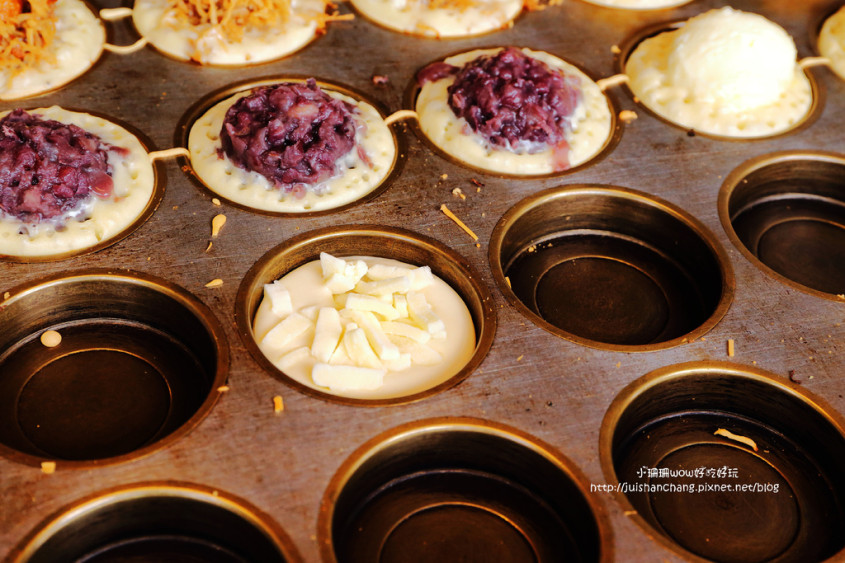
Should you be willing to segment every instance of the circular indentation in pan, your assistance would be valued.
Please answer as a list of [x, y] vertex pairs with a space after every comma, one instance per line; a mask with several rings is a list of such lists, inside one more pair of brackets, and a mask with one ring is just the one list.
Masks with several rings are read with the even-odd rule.
[[[772, 138], [796, 132], [808, 126], [820, 115], [824, 102], [823, 92], [812, 73], [807, 69], [796, 70], [796, 78], [777, 101], [758, 107], [734, 109], [731, 103], [721, 104], [714, 102], [719, 96], [714, 90], [696, 99], [688, 87], [678, 86], [670, 81], [667, 57], [678, 50], [669, 34], [678, 32], [686, 25], [687, 19], [647, 26], [621, 43], [615, 61], [618, 74], [629, 75], [636, 64], [629, 64], [634, 51], [645, 48], [650, 55], [643, 59], [643, 87], [630, 77], [625, 86], [636, 103], [650, 114], [665, 122], [688, 132], [723, 141], [743, 141]], [[754, 67], [746, 70], [735, 69], [724, 75], [724, 92], [736, 94], [742, 87], [742, 80], [754, 73]], [[700, 50], [702, 61], [685, 61], [689, 68], [701, 69], [717, 59], [711, 54], [728, 52], [726, 47]], [[737, 60], [749, 65], [759, 53], [738, 53]], [[749, 39], [742, 44], [732, 44], [731, 48], [753, 48], [759, 42]], [[722, 38], [732, 39], [740, 34], [724, 32]], [[714, 31], [710, 37], [711, 44], [719, 39]], [[718, 84], [717, 78], [711, 77], [710, 84]], [[746, 27], [755, 25], [744, 21]], [[686, 44], [693, 41], [687, 37]]]
[[[352, 405], [371, 406], [393, 405], [422, 399], [454, 386], [467, 377], [481, 362], [492, 344], [496, 328], [496, 318], [490, 294], [480, 277], [462, 256], [437, 241], [407, 230], [373, 225], [352, 225], [318, 229], [293, 238], [267, 252], [247, 273], [239, 288], [236, 307], [236, 320], [242, 340], [253, 356], [270, 374], [302, 392], [325, 399]], [[322, 252], [338, 257], [372, 257], [389, 259], [415, 266], [429, 266], [433, 274], [448, 285], [455, 298], [463, 301], [474, 328], [474, 348], [465, 364], [450, 371], [438, 371], [422, 378], [407, 376], [408, 370], [386, 375], [383, 387], [370, 390], [333, 391], [315, 384], [308, 373], [297, 375], [292, 371], [288, 374], [265, 355], [257, 343], [254, 320], [264, 294], [264, 284], [270, 284], [299, 267], [319, 260]], [[447, 340], [463, 341], [461, 336], [449, 337], [447, 332]], [[316, 283], [322, 283], [318, 276]]]
[[726, 312], [733, 295], [732, 269], [723, 250], [705, 227], [685, 212], [658, 198], [624, 188], [594, 185], [572, 185], [542, 191], [518, 203], [502, 217], [492, 233], [489, 254], [493, 275], [507, 299], [537, 324], [555, 334], [590, 346], [632, 351], [666, 348], [697, 337], [712, 328]]
[[[227, 156], [220, 158], [218, 151], [223, 149], [220, 134], [227, 109], [239, 99], [259, 88], [287, 84], [305, 85], [311, 79], [297, 76], [278, 76], [243, 82], [225, 87], [200, 100], [188, 111], [178, 127], [176, 143], [189, 149], [193, 176], [208, 191], [240, 208], [259, 213], [284, 216], [291, 215], [300, 217], [333, 213], [370, 200], [384, 192], [398, 175], [406, 154], [404, 139], [397, 135], [395, 129], [384, 122], [385, 109], [350, 87], [315, 79], [316, 86], [331, 97], [354, 106], [358, 121], [356, 132], [356, 147], [338, 159], [338, 168], [345, 166], [343, 172], [319, 184], [320, 190], [290, 185], [286, 189], [275, 187], [268, 178], [257, 172], [247, 171], [239, 167]], [[289, 170], [311, 167], [306, 161], [283, 164], [278, 168]], [[295, 129], [298, 118], [287, 116], [283, 122], [286, 134]], [[255, 151], [262, 156], [279, 146], [264, 138], [269, 145]], [[296, 158], [291, 152], [285, 152], [285, 158]]]
[[839, 299], [837, 295], [845, 293], [845, 156], [826, 152], [790, 151], [761, 156], [743, 163], [726, 178], [719, 195], [719, 210], [721, 221], [731, 240], [749, 260], [771, 276], [791, 286], [828, 299]]
[[324, 496], [319, 522], [323, 561], [347, 563], [357, 562], [406, 563], [443, 561], [545, 563], [564, 561], [608, 561], [612, 559], [612, 541], [602, 508], [587, 494], [584, 479], [568, 460], [547, 445], [517, 430], [478, 419], [445, 418], [414, 422], [392, 430], [366, 443], [339, 468]]
[[286, 535], [273, 520], [246, 501], [222, 491], [194, 484], [171, 482], [141, 483], [103, 492], [81, 500], [66, 508], [31, 533], [10, 555], [9, 561], [16, 563], [57, 563], [71, 561], [82, 563], [131, 562], [164, 562], [245, 563], [249, 562], [284, 563], [300, 562], [301, 558]]
[[813, 562], [827, 559], [845, 547], [845, 444], [842, 420], [818, 399], [764, 371], [729, 363], [708, 362], [683, 364], [657, 370], [628, 385], [613, 402], [604, 419], [600, 439], [600, 452], [607, 482], [620, 485], [622, 502], [636, 510], [636, 521], [659, 535], [663, 543], [718, 562], [748, 561]]
[[[454, 82], [454, 76], [448, 73], [441, 77], [443, 64], [461, 68], [479, 58], [498, 54], [503, 49], [516, 47], [494, 47], [461, 52], [430, 63], [419, 70], [418, 75], [429, 66], [435, 68], [434, 78], [421, 85], [415, 77], [405, 92], [405, 107], [414, 108], [418, 117], [409, 123], [418, 137], [437, 153], [456, 164], [482, 173], [515, 178], [547, 178], [560, 176], [596, 163], [609, 154], [621, 138], [622, 126], [618, 119], [615, 101], [608, 92], [602, 91], [588, 73], [574, 64], [542, 51], [518, 48], [523, 54], [544, 64], [578, 83], [580, 102], [573, 112], [574, 130], [567, 132], [564, 145], [568, 145], [567, 152], [557, 151], [538, 142], [530, 149], [511, 151], [493, 145], [474, 132], [464, 117], [457, 117], [449, 105], [448, 87]], [[520, 115], [509, 120], [502, 118], [503, 127], [512, 125], [516, 120], [537, 123], [542, 119], [535, 116]], [[498, 90], [495, 95], [506, 95]]]
[[[7, 454], [28, 464], [53, 459], [69, 466], [106, 461], [116, 461], [142, 455], [185, 434], [208, 413], [218, 397], [217, 387], [224, 384], [228, 367], [228, 350], [221, 327], [208, 309], [184, 290], [167, 282], [138, 273], [93, 270], [59, 275], [11, 290], [0, 311], [0, 373], [0, 444]], [[57, 346], [46, 346], [40, 337], [49, 329], [62, 336]]]

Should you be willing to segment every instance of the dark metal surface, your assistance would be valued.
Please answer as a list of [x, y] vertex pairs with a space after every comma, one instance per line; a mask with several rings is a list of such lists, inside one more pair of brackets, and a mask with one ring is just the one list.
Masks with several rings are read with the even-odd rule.
[[[0, 558], [22, 542], [42, 521], [79, 499], [115, 487], [150, 480], [179, 480], [226, 491], [256, 505], [285, 531], [306, 562], [322, 560], [318, 528], [321, 500], [338, 468], [358, 447], [391, 428], [433, 417], [472, 417], [504, 424], [536, 437], [571, 460], [582, 471], [591, 500], [605, 508], [612, 528], [612, 548], [616, 561], [637, 562], [693, 560], [634, 522], [630, 506], [608, 492], [588, 488], [608, 482], [599, 460], [599, 432], [604, 414], [625, 385], [657, 369], [682, 363], [727, 359], [727, 341], [735, 343], [733, 362], [766, 370], [785, 383], [791, 378], [826, 401], [826, 408], [845, 413], [845, 302], [799, 290], [765, 273], [736, 246], [719, 221], [718, 193], [726, 177], [744, 162], [761, 155], [790, 150], [845, 152], [845, 83], [826, 68], [812, 68], [823, 98], [816, 119], [790, 134], [750, 142], [724, 141], [696, 136], [662, 122], [637, 106], [623, 87], [610, 91], [618, 110], [635, 110], [638, 119], [622, 127], [621, 137], [604, 159], [559, 177], [528, 180], [497, 177], [467, 170], [435, 154], [403, 124], [397, 134], [408, 142], [405, 165], [388, 189], [373, 199], [337, 213], [305, 217], [274, 217], [211, 202], [212, 196], [190, 179], [177, 160], [165, 162], [166, 190], [157, 211], [130, 236], [100, 251], [55, 262], [0, 263], [0, 294], [61, 272], [92, 268], [126, 268], [162, 278], [190, 290], [219, 318], [231, 347], [228, 389], [205, 419], [190, 432], [150, 455], [101, 466], [62, 467], [47, 475], [31, 459], [0, 458]], [[487, 357], [460, 385], [414, 403], [373, 409], [330, 402], [298, 392], [269, 375], [242, 344], [235, 320], [238, 287], [249, 269], [269, 250], [297, 235], [333, 225], [377, 224], [410, 229], [451, 247], [473, 267], [491, 292], [498, 317], [498, 330]], [[609, 184], [649, 193], [683, 209], [710, 230], [728, 257], [735, 279], [735, 296], [723, 318], [706, 332], [667, 348], [636, 353], [587, 347], [561, 338], [537, 326], [500, 291], [488, 260], [489, 240], [498, 221], [513, 206], [533, 193], [563, 184]], [[471, 39], [439, 41], [400, 36], [362, 20], [330, 23], [326, 35], [288, 59], [241, 69], [204, 68], [167, 59], [149, 48], [127, 57], [106, 53], [89, 73], [59, 91], [16, 104], [0, 103], [0, 109], [52, 105], [106, 115], [143, 131], [155, 151], [182, 143], [180, 127], [199, 100], [234, 83], [282, 75], [311, 75], [350, 86], [392, 111], [403, 108], [405, 95], [416, 71], [428, 62], [470, 48], [511, 44], [546, 50], [587, 70], [592, 77], [608, 77], [616, 72], [612, 48], [651, 24], [684, 18], [724, 4], [716, 0], [698, 0], [677, 9], [631, 13], [568, 0], [563, 5], [520, 17], [511, 29]], [[800, 57], [815, 55], [814, 38], [821, 19], [840, 1], [736, 0], [734, 7], [762, 13], [786, 28], [795, 39]], [[128, 22], [108, 24], [114, 43], [129, 44], [137, 37]], [[440, 212], [444, 202], [480, 236], [477, 244]], [[229, 220], [209, 251], [211, 217], [222, 211]], [[275, 415], [272, 397], [283, 395], [286, 410]], [[374, 74], [389, 76], [388, 85], [378, 87], [370, 79]], [[224, 280], [221, 288], [204, 287], [214, 277]], [[460, 187], [466, 200], [451, 193]]]

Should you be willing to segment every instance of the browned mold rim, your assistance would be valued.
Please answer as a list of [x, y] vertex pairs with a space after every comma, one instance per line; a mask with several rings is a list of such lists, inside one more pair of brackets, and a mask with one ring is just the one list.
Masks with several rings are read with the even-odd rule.
[[[304, 83], [310, 78], [314, 78], [318, 86], [367, 103], [373, 107], [384, 120], [388, 115], [386, 106], [353, 88], [334, 81], [328, 81], [315, 77], [297, 74], [287, 74], [262, 77], [234, 83], [219, 89], [205, 96], [192, 105], [179, 120], [174, 141], [177, 146], [187, 148], [189, 136], [194, 123], [214, 105], [238, 93], [262, 86], [268, 86], [284, 83]], [[370, 201], [384, 193], [397, 179], [402, 169], [407, 153], [407, 144], [403, 136], [398, 135], [395, 127], [388, 125], [395, 148], [395, 154], [390, 171], [378, 186], [354, 201], [336, 207], [320, 210], [296, 212], [280, 212], [255, 208], [229, 199], [219, 194], [200, 179], [191, 166], [190, 157], [184, 156], [180, 157], [183, 167], [192, 182], [210, 197], [218, 198], [232, 206], [256, 214], [279, 217], [309, 217], [322, 216], [340, 212]]]
[[0, 455], [18, 463], [38, 467], [44, 462], [55, 462], [57, 470], [66, 469], [82, 469], [122, 463], [149, 455], [179, 440], [195, 428], [211, 411], [218, 401], [220, 394], [219, 388], [227, 382], [229, 364], [229, 348], [222, 326], [208, 307], [197, 298], [181, 287], [158, 277], [136, 271], [113, 269], [89, 269], [55, 274], [6, 290], [10, 297], [0, 302], [0, 309], [18, 301], [32, 297], [40, 291], [59, 285], [100, 281], [136, 285], [162, 294], [180, 305], [203, 325], [216, 348], [215, 369], [208, 394], [194, 413], [176, 429], [156, 441], [131, 452], [110, 457], [90, 460], [60, 460], [24, 453], [0, 443]]
[[721, 223], [729, 239], [745, 258], [768, 276], [796, 290], [825, 299], [841, 303], [844, 299], [838, 295], [817, 290], [794, 281], [771, 268], [761, 261], [756, 255], [751, 252], [741, 240], [734, 229], [730, 209], [731, 198], [735, 190], [751, 174], [769, 167], [792, 162], [815, 162], [840, 166], [845, 174], [845, 155], [823, 151], [795, 150], [765, 154], [751, 159], [738, 166], [727, 175], [718, 194], [718, 211]]
[[[685, 130], [689, 136], [698, 136], [719, 141], [740, 142], [764, 141], [778, 138], [793, 134], [805, 129], [814, 123], [821, 114], [825, 99], [825, 91], [815, 78], [809, 67], [802, 70], [810, 84], [812, 101], [807, 113], [792, 126], [783, 131], [769, 135], [750, 137], [720, 135], [700, 131], [684, 126], [657, 112], [638, 98], [626, 81], [624, 88], [633, 101], [646, 112], [660, 121], [678, 129]], [[665, 32], [677, 30], [685, 25], [687, 19], [679, 19], [651, 25], [644, 28], [628, 37], [618, 45], [620, 51], [614, 55], [614, 67], [618, 75], [626, 73], [625, 67], [630, 56], [639, 44], [649, 38]]]
[[613, 532], [605, 507], [595, 496], [589, 493], [590, 487], [589, 481], [576, 465], [561, 453], [545, 442], [518, 429], [493, 421], [469, 417], [437, 417], [405, 423], [368, 440], [345, 459], [334, 474], [321, 500], [317, 531], [321, 557], [325, 563], [338, 563], [335, 554], [332, 530], [335, 506], [344, 487], [359, 469], [371, 458], [412, 437], [436, 433], [478, 433], [508, 441], [542, 456], [572, 482], [582, 494], [596, 521], [599, 537], [602, 563], [610, 563], [614, 558]]
[[[618, 119], [618, 104], [610, 91], [602, 91], [609, 108], [611, 121], [610, 126], [610, 133], [602, 146], [596, 154], [588, 160], [578, 165], [565, 170], [542, 174], [513, 174], [494, 171], [472, 165], [438, 147], [422, 130], [416, 117], [407, 121], [415, 136], [433, 152], [448, 161], [463, 168], [489, 176], [511, 179], [520, 179], [524, 180], [558, 178], [581, 170], [598, 163], [609, 155], [621, 139], [623, 128], [623, 122]], [[467, 52], [478, 50], [503, 48], [503, 45], [482, 46], [469, 49], [463, 49], [443, 56], [427, 63], [414, 73], [414, 77], [406, 88], [403, 98], [403, 107], [415, 112], [416, 103], [420, 90], [420, 86], [417, 82], [416, 75], [421, 69], [430, 64], [443, 61], [447, 58]], [[544, 51], [577, 68], [586, 75], [594, 82], [597, 80], [594, 75], [579, 64], [550, 52]], [[540, 51], [526, 46], [514, 46], [520, 49], [527, 48]]]
[[[112, 245], [128, 237], [144, 224], [154, 213], [163, 199], [166, 186], [166, 177], [163, 164], [160, 160], [152, 160], [151, 165], [153, 173], [153, 188], [152, 193], [144, 209], [135, 220], [118, 233], [110, 238], [102, 240], [94, 245], [63, 253], [39, 256], [0, 255], [0, 262], [31, 263], [37, 263], [59, 261], [78, 256], [96, 252]], [[80, 113], [84, 113], [101, 118], [124, 129], [138, 140], [148, 155], [153, 145], [149, 138], [135, 127], [123, 121], [104, 114], [100, 112], [71, 107], [60, 106], [65, 110]], [[43, 106], [23, 108], [23, 110], [30, 112]]]
[[[239, 286], [235, 307], [236, 324], [242, 341], [256, 362], [270, 375], [306, 395], [346, 405], [376, 407], [398, 405], [422, 400], [453, 387], [469, 376], [481, 363], [492, 345], [497, 323], [495, 310], [490, 293], [480, 276], [462, 256], [438, 241], [408, 230], [378, 225], [363, 224], [322, 228], [296, 236], [266, 252], [249, 270]], [[339, 257], [365, 254], [414, 262], [416, 256], [428, 258], [430, 261], [415, 261], [431, 266], [432, 272], [451, 286], [462, 297], [472, 317], [476, 332], [476, 344], [474, 352], [466, 365], [449, 379], [429, 389], [409, 395], [383, 399], [364, 399], [343, 397], [309, 387], [287, 376], [267, 359], [258, 347], [252, 330], [253, 319], [262, 295], [263, 284], [270, 283], [303, 264], [319, 259], [320, 251], [334, 252], [333, 245], [340, 245]], [[369, 239], [373, 252], [355, 250], [361, 239]], [[398, 257], [391, 252], [391, 248], [403, 247], [408, 257]]]
[[685, 549], [661, 533], [655, 533], [655, 528], [641, 516], [618, 486], [619, 482], [614, 466], [613, 453], [613, 443], [615, 430], [626, 409], [645, 393], [658, 386], [690, 376], [725, 376], [762, 383], [812, 408], [841, 435], [845, 436], [845, 419], [821, 398], [801, 388], [798, 384], [785, 381], [776, 375], [758, 368], [731, 362], [717, 361], [694, 361], [659, 368], [631, 382], [618, 393], [609, 406], [601, 423], [599, 437], [599, 459], [606, 482], [614, 488], [613, 495], [625, 515], [633, 520], [644, 534], [675, 554], [689, 560], [704, 562], [711, 560], [700, 557]]
[[9, 563], [25, 563], [55, 534], [76, 521], [110, 506], [144, 500], [150, 498], [170, 498], [205, 503], [232, 513], [258, 530], [270, 541], [277, 546], [286, 561], [290, 563], [300, 563], [302, 559], [293, 543], [277, 522], [268, 515], [246, 500], [222, 490], [199, 484], [177, 481], [150, 481], [114, 487], [88, 495], [53, 513], [27, 535], [18, 545], [13, 548], [5, 560]]
[[[538, 326], [551, 333], [581, 345], [604, 350], [626, 352], [643, 352], [667, 349], [695, 340], [710, 331], [727, 313], [735, 293], [735, 282], [731, 265], [726, 252], [707, 228], [693, 216], [672, 204], [655, 196], [627, 188], [602, 184], [571, 184], [540, 191], [518, 202], [500, 218], [491, 235], [488, 252], [488, 259], [494, 280], [508, 303]], [[525, 214], [552, 201], [575, 197], [580, 195], [594, 195], [617, 198], [645, 205], [671, 217], [684, 225], [706, 245], [720, 268], [722, 290], [720, 299], [709, 317], [699, 326], [686, 334], [666, 341], [650, 344], [610, 344], [582, 337], [564, 330], [547, 321], [527, 307], [511, 288], [502, 265], [502, 255], [505, 237], [512, 226]]]

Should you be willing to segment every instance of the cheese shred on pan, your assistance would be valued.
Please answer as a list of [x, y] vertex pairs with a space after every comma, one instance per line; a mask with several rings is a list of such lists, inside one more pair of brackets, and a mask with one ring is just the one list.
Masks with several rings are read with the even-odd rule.
[[42, 60], [52, 60], [53, 56], [48, 49], [55, 35], [55, 18], [53, 14], [53, 0], [14, 0], [0, 0], [0, 71], [8, 71], [11, 78], [25, 69]]

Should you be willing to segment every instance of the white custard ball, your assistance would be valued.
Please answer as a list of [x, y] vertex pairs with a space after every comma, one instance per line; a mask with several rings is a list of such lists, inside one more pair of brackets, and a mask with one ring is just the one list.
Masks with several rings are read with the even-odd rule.
[[797, 51], [791, 36], [781, 27], [760, 15], [725, 7], [717, 10], [712, 10], [690, 19], [675, 35], [672, 51], [667, 62], [668, 81], [678, 87], [686, 89], [688, 94], [699, 102], [712, 103], [734, 111], [741, 111], [774, 103], [794, 80]]

